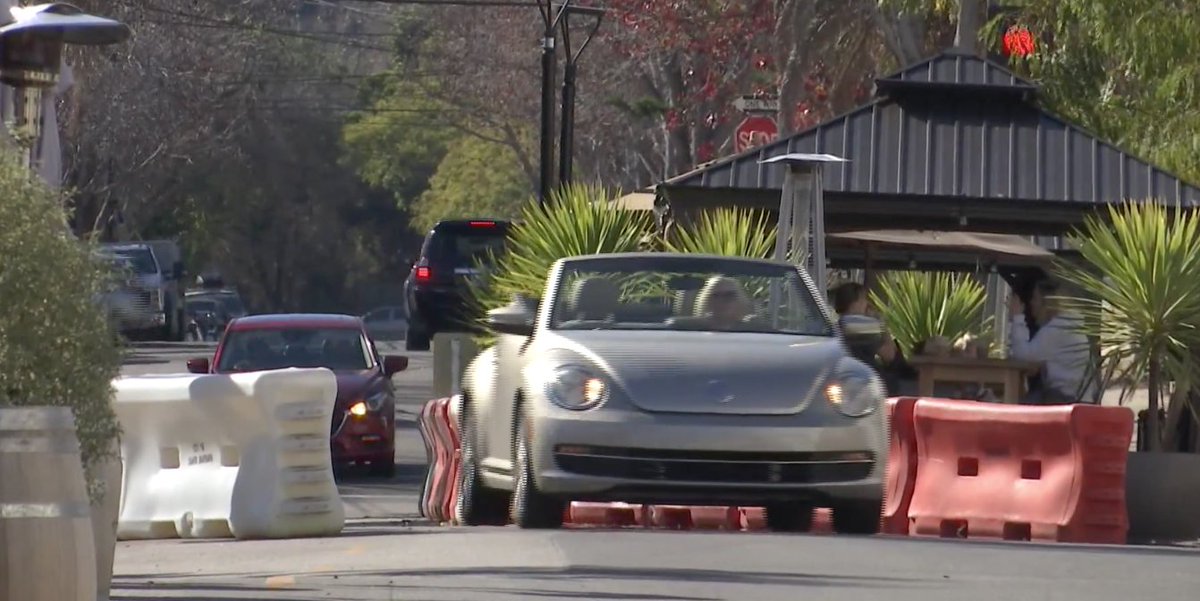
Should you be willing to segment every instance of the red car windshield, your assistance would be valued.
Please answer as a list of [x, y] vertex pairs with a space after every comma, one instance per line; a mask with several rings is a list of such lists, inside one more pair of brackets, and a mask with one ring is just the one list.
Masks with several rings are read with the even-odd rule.
[[290, 328], [232, 331], [226, 336], [216, 372], [257, 371], [288, 368], [309, 368], [322, 367], [337, 371], [362, 371], [375, 367], [374, 356], [362, 333], [356, 329], [336, 328]]

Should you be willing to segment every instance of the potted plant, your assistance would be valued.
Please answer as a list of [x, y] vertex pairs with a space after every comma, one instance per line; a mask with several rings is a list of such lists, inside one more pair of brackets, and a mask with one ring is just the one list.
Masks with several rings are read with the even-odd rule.
[[104, 514], [96, 526], [100, 580], [97, 591], [104, 593], [108, 588], [115, 542], [115, 509], [120, 493], [119, 468], [114, 479], [111, 461], [120, 429], [111, 405], [111, 381], [120, 372], [121, 356], [100, 301], [106, 279], [104, 268], [94, 257], [90, 243], [76, 239], [66, 227], [67, 220], [59, 194], [41, 183], [7, 151], [0, 151], [0, 235], [0, 294], [6, 309], [0, 312], [0, 406], [64, 406], [73, 409], [89, 493], [96, 514]]
[[1132, 538], [1200, 538], [1200, 519], [1189, 509], [1200, 503], [1200, 455], [1183, 452], [1178, 434], [1181, 421], [1195, 419], [1198, 407], [1195, 398], [1200, 340], [1200, 217], [1194, 212], [1151, 202], [1126, 202], [1110, 208], [1106, 215], [1090, 217], [1069, 239], [1082, 258], [1083, 264], [1059, 262], [1055, 269], [1059, 277], [1078, 289], [1079, 295], [1060, 299], [1068, 308], [1080, 313], [1083, 333], [1100, 340], [1100, 385], [1106, 389], [1120, 383], [1122, 400], [1136, 387], [1145, 385], [1148, 404], [1139, 445], [1148, 452], [1131, 453], [1127, 474], [1127, 498]]
[[[877, 289], [871, 292], [871, 303], [880, 308], [883, 320], [904, 356], [926, 352], [949, 353], [954, 343], [969, 335], [985, 339], [989, 337], [990, 318], [983, 317], [987, 291], [979, 282], [965, 274], [935, 273], [908, 271], [888, 272], [878, 280]], [[935, 348], [924, 348], [932, 340]]]

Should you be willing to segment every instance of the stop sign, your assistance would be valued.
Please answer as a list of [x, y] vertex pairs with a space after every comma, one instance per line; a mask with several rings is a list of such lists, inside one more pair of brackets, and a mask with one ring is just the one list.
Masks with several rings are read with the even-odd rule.
[[775, 139], [778, 134], [778, 129], [774, 119], [764, 116], [749, 116], [742, 121], [735, 130], [734, 149], [735, 153], [740, 153], [746, 150], [763, 145]]

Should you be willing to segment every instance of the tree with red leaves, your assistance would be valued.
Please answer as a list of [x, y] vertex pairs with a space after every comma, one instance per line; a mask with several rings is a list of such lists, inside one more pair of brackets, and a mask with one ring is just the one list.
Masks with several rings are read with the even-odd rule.
[[780, 108], [777, 118], [781, 135], [808, 128], [865, 98], [877, 58], [872, 51], [879, 46], [868, 13], [876, 7], [868, 0], [826, 3], [797, 0], [605, 0], [610, 16], [605, 36], [609, 46], [636, 74], [630, 81], [659, 102], [665, 140], [664, 157], [666, 171], [674, 173], [732, 152], [732, 132], [741, 118], [732, 105], [738, 96], [778, 97]]

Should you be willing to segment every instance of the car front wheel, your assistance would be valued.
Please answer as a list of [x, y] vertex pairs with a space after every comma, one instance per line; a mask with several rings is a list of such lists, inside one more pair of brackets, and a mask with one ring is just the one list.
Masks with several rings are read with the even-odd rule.
[[478, 464], [472, 442], [474, 426], [468, 404], [464, 403], [461, 442], [461, 455], [459, 475], [459, 488], [455, 506], [455, 520], [458, 524], [467, 526], [486, 525], [505, 525], [509, 500], [504, 492], [487, 488], [480, 477]]
[[813, 519], [814, 508], [806, 503], [796, 502], [768, 503], [765, 508], [765, 517], [767, 526], [770, 530], [780, 532], [807, 532], [811, 530]]
[[541, 493], [537, 488], [533, 473], [527, 428], [524, 419], [519, 418], [517, 428], [513, 462], [515, 479], [511, 505], [511, 520], [517, 527], [528, 529], [559, 529], [563, 524], [566, 504], [563, 500]]
[[880, 530], [882, 518], [882, 501], [846, 501], [834, 504], [832, 519], [833, 530], [840, 534], [857, 534], [868, 535], [877, 534]]

